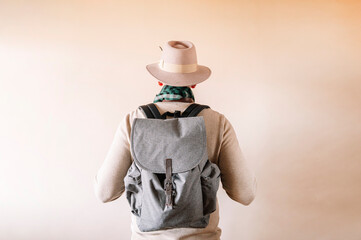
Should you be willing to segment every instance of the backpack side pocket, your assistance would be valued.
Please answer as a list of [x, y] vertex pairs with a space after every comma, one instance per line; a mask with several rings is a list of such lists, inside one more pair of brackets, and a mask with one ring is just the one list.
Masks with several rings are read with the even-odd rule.
[[217, 165], [207, 160], [206, 164], [205, 165], [201, 174], [202, 195], [203, 199], [203, 212], [204, 216], [208, 215], [216, 210], [216, 202], [217, 192], [219, 187], [220, 175], [220, 171]]
[[139, 169], [134, 162], [133, 162], [129, 169], [127, 174], [124, 179], [125, 189], [126, 193], [126, 197], [131, 208], [131, 212], [135, 215], [139, 217], [140, 217], [141, 208], [142, 204], [141, 200], [142, 192], [142, 188], [141, 173]]

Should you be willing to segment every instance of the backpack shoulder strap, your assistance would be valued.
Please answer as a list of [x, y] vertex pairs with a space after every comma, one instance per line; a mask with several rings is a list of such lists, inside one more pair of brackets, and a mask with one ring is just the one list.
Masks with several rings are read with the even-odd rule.
[[[156, 106], [152, 103], [149, 104], [140, 106], [139, 108], [141, 109], [147, 118], [158, 119], [163, 119], [167, 116], [162, 116]], [[195, 103], [193, 103], [184, 111], [180, 117], [193, 117], [198, 115], [203, 109], [210, 108], [210, 107], [206, 105], [202, 105]]]
[[156, 104], [151, 103], [149, 104], [140, 106], [139, 108], [141, 109], [147, 118], [160, 119], [162, 118], [159, 112], [159, 111], [155, 105]]
[[193, 117], [198, 115], [203, 109], [210, 108], [210, 107], [206, 105], [202, 105], [195, 103], [192, 104], [185, 110], [181, 116], [182, 117]]

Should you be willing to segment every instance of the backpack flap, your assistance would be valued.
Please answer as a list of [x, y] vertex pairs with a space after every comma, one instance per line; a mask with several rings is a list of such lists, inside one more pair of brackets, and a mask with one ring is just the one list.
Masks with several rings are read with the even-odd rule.
[[152, 119], [136, 118], [134, 120], [131, 132], [131, 152], [134, 160], [139, 167], [154, 173], [166, 173], [166, 159], [172, 159], [172, 173], [185, 172], [195, 167], [203, 161], [208, 160], [205, 125], [203, 116], [197, 117], [164, 119]]

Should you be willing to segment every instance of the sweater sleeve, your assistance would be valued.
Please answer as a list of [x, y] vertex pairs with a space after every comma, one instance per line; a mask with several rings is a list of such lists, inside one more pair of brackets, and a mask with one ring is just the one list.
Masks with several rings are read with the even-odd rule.
[[105, 203], [112, 201], [120, 197], [124, 191], [124, 180], [123, 180], [132, 161], [131, 159], [129, 139], [130, 131], [131, 127], [130, 120], [130, 114], [127, 114], [124, 118], [119, 125], [117, 129], [111, 145], [106, 156], [104, 161], [101, 166], [94, 178], [94, 189], [96, 197], [101, 201]]
[[218, 162], [219, 167], [221, 171], [221, 177], [222, 185], [226, 192], [229, 197], [234, 200], [244, 205], [248, 205], [254, 200], [256, 191], [257, 183], [256, 178], [253, 172], [250, 168], [243, 154], [238, 141], [235, 131], [233, 127], [227, 118], [223, 116], [224, 120], [223, 124], [224, 128]]

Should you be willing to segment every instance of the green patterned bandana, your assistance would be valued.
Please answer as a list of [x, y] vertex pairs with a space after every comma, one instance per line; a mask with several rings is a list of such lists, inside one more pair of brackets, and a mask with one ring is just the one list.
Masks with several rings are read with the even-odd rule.
[[188, 87], [180, 87], [165, 85], [162, 89], [159, 94], [157, 94], [154, 100], [154, 103], [163, 101], [164, 100], [179, 100], [183, 98], [192, 98], [194, 102], [195, 100], [192, 90]]

